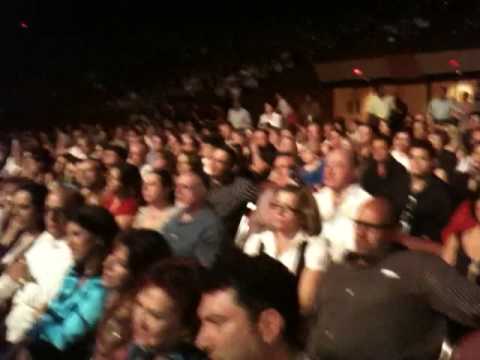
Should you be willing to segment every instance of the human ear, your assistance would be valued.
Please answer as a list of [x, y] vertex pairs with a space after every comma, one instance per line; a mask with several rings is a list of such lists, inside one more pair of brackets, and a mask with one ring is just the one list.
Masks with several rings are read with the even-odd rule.
[[273, 309], [265, 309], [260, 315], [258, 321], [258, 329], [261, 337], [264, 342], [268, 344], [272, 344], [276, 342], [281, 335], [285, 325], [284, 319], [279, 312]]

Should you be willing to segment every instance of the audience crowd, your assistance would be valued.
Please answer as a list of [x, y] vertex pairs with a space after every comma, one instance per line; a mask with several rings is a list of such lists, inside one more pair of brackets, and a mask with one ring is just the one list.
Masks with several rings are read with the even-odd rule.
[[281, 94], [264, 104], [264, 113], [255, 120], [236, 94], [229, 109], [215, 121], [144, 121], [121, 123], [110, 127], [100, 124], [75, 124], [39, 132], [25, 131], [1, 134], [0, 143], [0, 282], [0, 359], [254, 360], [269, 359], [282, 360], [342, 360], [473, 359], [471, 351], [480, 322], [480, 119], [466, 94], [462, 103], [448, 99], [443, 88], [421, 115], [408, 113], [408, 105], [377, 87], [363, 116], [357, 119], [325, 119], [317, 101], [308, 95], [300, 106], [295, 106]]

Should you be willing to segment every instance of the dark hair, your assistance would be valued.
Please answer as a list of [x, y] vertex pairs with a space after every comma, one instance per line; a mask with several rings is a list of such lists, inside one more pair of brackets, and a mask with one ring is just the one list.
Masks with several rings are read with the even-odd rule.
[[104, 256], [109, 253], [112, 247], [113, 241], [119, 230], [117, 223], [111, 214], [103, 207], [92, 205], [85, 205], [66, 214], [68, 221], [77, 224], [84, 229], [96, 236], [103, 251]]
[[427, 152], [432, 160], [436, 158], [436, 153], [432, 145], [429, 141], [425, 140], [414, 140], [411, 145], [410, 149], [417, 148], [421, 149]]
[[388, 145], [388, 147], [391, 147], [392, 143], [392, 139], [389, 137], [384, 135], [378, 134], [374, 136], [372, 140], [372, 145], [374, 141], [382, 141]]
[[127, 265], [129, 272], [130, 281], [138, 281], [140, 277], [144, 275], [148, 268], [157, 261], [172, 256], [172, 252], [170, 247], [162, 235], [156, 231], [144, 229], [132, 229], [121, 233], [120, 233], [116, 240], [120, 244], [124, 245], [128, 250], [128, 256]]
[[125, 148], [121, 146], [114, 144], [108, 144], [104, 147], [104, 151], [111, 151], [115, 153], [122, 161], [126, 161], [128, 157], [128, 150]]
[[41, 164], [43, 172], [44, 171], [49, 171], [54, 162], [52, 156], [51, 156], [49, 151], [42, 147], [35, 147], [33, 148], [27, 149], [24, 151], [31, 153], [32, 159]]
[[163, 188], [167, 190], [168, 192], [166, 198], [169, 204], [173, 204], [175, 200], [175, 187], [173, 179], [169, 171], [165, 170], [154, 170], [149, 174], [155, 175], [159, 178]]
[[141, 188], [142, 180], [140, 173], [137, 167], [129, 163], [125, 163], [120, 165], [112, 167], [112, 169], [118, 169], [120, 173], [120, 178], [119, 180], [122, 185], [121, 196], [124, 197], [133, 197], [136, 199], [140, 199]]
[[216, 150], [221, 150], [227, 154], [229, 159], [228, 160], [228, 164], [231, 169], [237, 162], [238, 158], [237, 154], [233, 148], [224, 143], [216, 146], [215, 147]]
[[448, 144], [450, 141], [450, 137], [448, 133], [445, 130], [441, 129], [435, 129], [432, 133], [432, 135], [436, 135], [439, 136], [443, 146], [448, 145]]
[[283, 264], [267, 255], [263, 254], [253, 257], [244, 254], [238, 250], [233, 250], [218, 258], [208, 273], [206, 280], [204, 292], [209, 293], [220, 290], [234, 289], [237, 303], [247, 312], [252, 322], [256, 322], [263, 311], [269, 309], [274, 309], [283, 317], [285, 324], [283, 331], [284, 340], [294, 349], [302, 348], [300, 310], [297, 292], [297, 283], [295, 277]]
[[19, 184], [18, 189], [17, 187], [16, 192], [22, 191], [27, 192], [30, 196], [32, 204], [35, 210], [34, 212], [36, 217], [37, 217], [36, 222], [38, 227], [42, 229], [44, 228], [43, 216], [44, 212], [45, 202], [48, 192], [48, 189], [43, 185], [38, 184], [32, 181], [26, 181]]
[[189, 258], [174, 258], [164, 260], [154, 265], [148, 272], [145, 277], [141, 288], [154, 287], [160, 288], [166, 292], [175, 304], [179, 314], [182, 324], [191, 331], [191, 335], [195, 335], [199, 326], [199, 321], [197, 315], [197, 308], [199, 304], [202, 292], [204, 271], [200, 264], [194, 260]]

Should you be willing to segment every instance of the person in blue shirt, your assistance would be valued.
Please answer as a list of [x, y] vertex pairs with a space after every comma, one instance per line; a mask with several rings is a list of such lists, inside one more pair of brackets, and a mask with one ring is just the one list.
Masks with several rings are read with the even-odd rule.
[[67, 240], [73, 255], [74, 265], [65, 278], [63, 284], [56, 297], [48, 306], [45, 312], [33, 330], [30, 337], [31, 341], [28, 346], [28, 350], [32, 359], [84, 359], [89, 350], [88, 346], [98, 321], [101, 317], [106, 293], [101, 277], [102, 263], [110, 252], [113, 244], [113, 240], [118, 231], [118, 227], [112, 215], [106, 209], [96, 206], [83, 206], [70, 215], [67, 225]]

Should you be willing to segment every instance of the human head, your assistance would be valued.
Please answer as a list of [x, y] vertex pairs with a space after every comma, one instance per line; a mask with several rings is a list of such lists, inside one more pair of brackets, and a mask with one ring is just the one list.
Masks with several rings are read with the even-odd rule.
[[408, 153], [410, 146], [411, 139], [410, 134], [408, 131], [404, 130], [399, 130], [401, 131], [396, 132], [393, 139], [393, 149], [399, 151], [403, 153]]
[[197, 154], [182, 152], [180, 152], [176, 159], [176, 167], [177, 173], [178, 175], [194, 170], [202, 168], [202, 164], [201, 159]]
[[377, 136], [373, 138], [372, 145], [372, 156], [374, 160], [378, 163], [385, 163], [388, 159], [390, 155], [390, 139], [386, 137], [382, 136]]
[[178, 205], [188, 209], [195, 209], [203, 206], [205, 202], [209, 185], [208, 176], [200, 171], [192, 171], [179, 175], [176, 180], [175, 193], [175, 198]]
[[264, 104], [264, 111], [266, 114], [270, 114], [274, 112], [274, 108], [270, 103], [266, 102]]
[[70, 212], [78, 208], [84, 204], [84, 200], [81, 194], [74, 189], [61, 185], [54, 190], [51, 190], [46, 197], [44, 221], [46, 229], [54, 238], [59, 239], [64, 237], [66, 233], [67, 215]]
[[77, 181], [79, 185], [83, 188], [91, 190], [102, 190], [105, 184], [104, 171], [103, 167], [100, 161], [92, 159], [84, 160], [77, 165]]
[[435, 158], [435, 151], [431, 144], [427, 141], [413, 141], [409, 154], [410, 158], [410, 174], [413, 176], [423, 178], [427, 177], [431, 175], [433, 170]]
[[129, 145], [128, 154], [128, 159], [127, 161], [131, 164], [136, 166], [139, 167], [143, 166], [146, 162], [146, 157], [148, 152], [148, 148], [146, 144], [143, 142], [138, 141], [134, 142]]
[[325, 159], [324, 178], [324, 185], [336, 192], [340, 192], [354, 182], [356, 177], [356, 170], [357, 164], [354, 153], [352, 151], [344, 149], [334, 149], [327, 154]]
[[417, 121], [419, 120], [413, 122], [413, 138], [416, 140], [426, 140], [428, 136], [428, 132], [427, 125], [424, 121]]
[[273, 162], [272, 170], [271, 175], [273, 176], [273, 180], [278, 184], [276, 185], [282, 186], [286, 185], [290, 183], [292, 179], [292, 175], [296, 170], [297, 165], [297, 161], [296, 157], [292, 154], [286, 153], [277, 153]]
[[383, 254], [386, 248], [390, 246], [392, 242], [396, 241], [396, 231], [398, 230], [397, 221], [392, 205], [386, 199], [377, 197], [371, 199], [366, 202], [359, 208], [355, 221], [355, 230], [356, 250], [359, 254], [377, 257]]
[[91, 205], [85, 205], [67, 214], [67, 240], [76, 266], [82, 268], [90, 264], [94, 267], [90, 270], [97, 275], [101, 270], [101, 266], [106, 256], [110, 253], [114, 239], [118, 232], [118, 226], [113, 217], [107, 210], [102, 207]]
[[145, 201], [148, 205], [162, 204], [171, 205], [174, 203], [174, 185], [172, 177], [170, 173], [166, 170], [155, 170], [148, 173], [143, 177], [142, 194]]
[[172, 255], [171, 249], [162, 235], [156, 231], [144, 229], [131, 229], [119, 234], [116, 239], [113, 251], [108, 255], [103, 264], [102, 280], [105, 287], [109, 289], [126, 290], [132, 290], [135, 286], [135, 282], [139, 281], [153, 264]]
[[198, 327], [198, 321], [196, 310], [201, 296], [202, 280], [202, 269], [197, 263], [189, 259], [174, 258], [162, 261], [155, 265], [146, 275], [137, 294], [133, 311], [132, 330], [133, 342], [138, 346], [161, 353], [166, 353], [173, 350], [183, 343], [188, 343], [196, 334]]
[[226, 141], [230, 140], [232, 133], [233, 129], [231, 124], [227, 122], [221, 122], [218, 126], [218, 131], [224, 140], [225, 141]]
[[141, 191], [141, 185], [142, 181], [140, 173], [137, 167], [130, 164], [126, 163], [119, 166], [115, 166], [109, 169], [107, 175], [107, 183], [106, 190], [110, 193], [123, 198], [130, 197], [139, 198]]
[[370, 125], [363, 123], [359, 123], [356, 130], [357, 132], [357, 140], [358, 144], [362, 146], [370, 144], [374, 135], [373, 129]]
[[307, 138], [308, 142], [318, 142], [322, 141], [322, 129], [319, 123], [310, 123], [307, 127]]
[[232, 148], [225, 144], [223, 144], [215, 147], [210, 157], [210, 174], [213, 179], [222, 180], [227, 176], [231, 176], [235, 165], [237, 160], [237, 156], [236, 152]]
[[126, 162], [128, 156], [128, 152], [125, 148], [118, 145], [113, 144], [109, 144], [104, 147], [102, 157], [102, 162], [105, 167], [108, 168], [121, 165]]
[[279, 143], [278, 150], [279, 152], [290, 153], [296, 155], [297, 153], [297, 145], [295, 139], [291, 137], [283, 136], [282, 136]]
[[291, 351], [297, 350], [301, 347], [299, 337], [300, 313], [295, 279], [285, 266], [276, 260], [264, 254], [252, 258], [239, 252], [234, 252], [219, 259], [210, 272], [198, 311], [201, 325], [196, 341], [196, 345], [207, 353], [211, 360], [227, 359], [232, 360], [260, 360], [273, 355], [278, 347], [283, 347]]
[[44, 228], [44, 212], [45, 200], [48, 192], [46, 187], [30, 181], [28, 181], [21, 184], [14, 193], [12, 201], [12, 220], [18, 224], [21, 229], [29, 231], [42, 231]]
[[445, 130], [441, 129], [436, 129], [429, 135], [428, 139], [432, 145], [434, 149], [438, 152], [443, 151], [445, 146], [449, 144], [450, 138], [448, 134]]
[[312, 236], [319, 234], [321, 229], [320, 216], [317, 204], [311, 192], [308, 188], [291, 185], [288, 185], [275, 190], [271, 203], [271, 225], [274, 230], [287, 233], [295, 233], [301, 230]]
[[266, 147], [269, 143], [269, 139], [267, 131], [266, 131], [263, 129], [256, 129], [253, 134], [252, 139], [253, 143], [259, 147]]
[[441, 86], [438, 90], [438, 94], [439, 98], [444, 99], [446, 99], [448, 92], [448, 91], [447, 87], [443, 86]]
[[94, 150], [94, 144], [92, 140], [86, 135], [82, 135], [77, 138], [77, 142], [76, 142], [78, 147], [82, 152], [82, 153], [88, 157]]
[[49, 152], [46, 149], [38, 147], [39, 148], [32, 148], [24, 151], [23, 156], [23, 161], [22, 165], [24, 172], [30, 179], [35, 180], [36, 177], [45, 173], [50, 170], [50, 167], [54, 164]]

